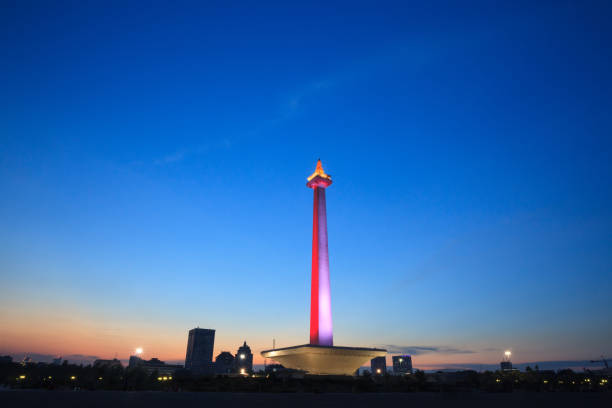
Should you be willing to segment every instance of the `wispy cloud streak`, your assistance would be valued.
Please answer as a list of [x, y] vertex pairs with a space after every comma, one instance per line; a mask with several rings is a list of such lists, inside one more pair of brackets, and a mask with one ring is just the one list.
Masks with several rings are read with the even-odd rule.
[[383, 345], [389, 353], [394, 354], [402, 354], [419, 355], [431, 353], [446, 354], [472, 354], [477, 352], [470, 350], [459, 349], [450, 347], [436, 346], [408, 346], [392, 345], [386, 344], [388, 345]]

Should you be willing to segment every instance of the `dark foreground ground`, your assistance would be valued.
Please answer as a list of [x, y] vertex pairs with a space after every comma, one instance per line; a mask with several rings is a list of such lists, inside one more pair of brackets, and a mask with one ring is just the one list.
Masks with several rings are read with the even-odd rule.
[[82, 407], [110, 407], [114, 408], [129, 407], [163, 408], [176, 407], [182, 408], [193, 407], [222, 407], [226, 408], [277, 407], [299, 408], [304, 407], [344, 407], [348, 408], [371, 407], [381, 408], [386, 407], [506, 407], [520, 408], [533, 407], [612, 407], [612, 393], [521, 393], [393, 393], [381, 393], [353, 394], [331, 393], [327, 394], [297, 393], [276, 394], [258, 393], [156, 392], [138, 391], [134, 392], [116, 391], [57, 391], [17, 390], [17, 391], [0, 391], [0, 407], [49, 407], [53, 408]]

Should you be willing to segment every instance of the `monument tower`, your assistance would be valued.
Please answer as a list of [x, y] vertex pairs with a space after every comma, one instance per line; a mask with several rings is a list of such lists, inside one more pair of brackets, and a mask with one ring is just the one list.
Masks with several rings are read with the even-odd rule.
[[314, 189], [313, 222], [312, 258], [311, 285], [310, 337], [310, 344], [317, 345], [333, 346], [333, 335], [331, 309], [331, 302], [328, 247], [325, 189], [332, 184], [331, 176], [326, 174], [319, 159], [314, 173], [308, 178], [307, 187]]
[[262, 356], [279, 362], [286, 367], [305, 371], [310, 374], [322, 375], [352, 375], [361, 364], [375, 357], [382, 357], [386, 356], [386, 350], [373, 348], [333, 346], [333, 339], [330, 284], [327, 228], [326, 197], [326, 188], [332, 184], [331, 176], [324, 172], [322, 162], [318, 160], [315, 172], [307, 178], [307, 187], [314, 189], [313, 222], [313, 230], [311, 276], [310, 343], [302, 345], [260, 351]]

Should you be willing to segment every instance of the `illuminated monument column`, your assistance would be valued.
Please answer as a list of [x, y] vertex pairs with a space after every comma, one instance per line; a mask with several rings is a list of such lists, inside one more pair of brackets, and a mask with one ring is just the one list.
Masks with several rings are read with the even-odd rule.
[[328, 246], [325, 189], [332, 184], [331, 177], [324, 173], [320, 159], [318, 160], [316, 170], [308, 179], [307, 187], [314, 189], [313, 221], [312, 263], [311, 282], [311, 303], [310, 326], [310, 344], [316, 345], [333, 346], [333, 332], [332, 325]]
[[332, 184], [331, 177], [325, 173], [319, 159], [314, 173], [308, 178], [307, 186], [314, 189], [313, 232], [311, 288], [310, 343], [301, 345], [260, 351], [262, 356], [279, 362], [288, 368], [300, 370], [310, 374], [321, 375], [351, 375], [364, 363], [375, 357], [382, 357], [386, 355], [386, 350], [376, 348], [333, 346], [329, 267], [325, 189]]

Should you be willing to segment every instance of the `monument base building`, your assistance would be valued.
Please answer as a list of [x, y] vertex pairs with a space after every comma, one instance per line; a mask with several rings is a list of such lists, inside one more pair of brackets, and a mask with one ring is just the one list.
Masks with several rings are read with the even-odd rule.
[[382, 357], [386, 356], [386, 350], [373, 348], [329, 346], [307, 344], [302, 345], [262, 351], [261, 355], [266, 358], [279, 362], [284, 366], [290, 368], [304, 371], [309, 374], [322, 375], [354, 375], [355, 371], [365, 362], [375, 357]]

